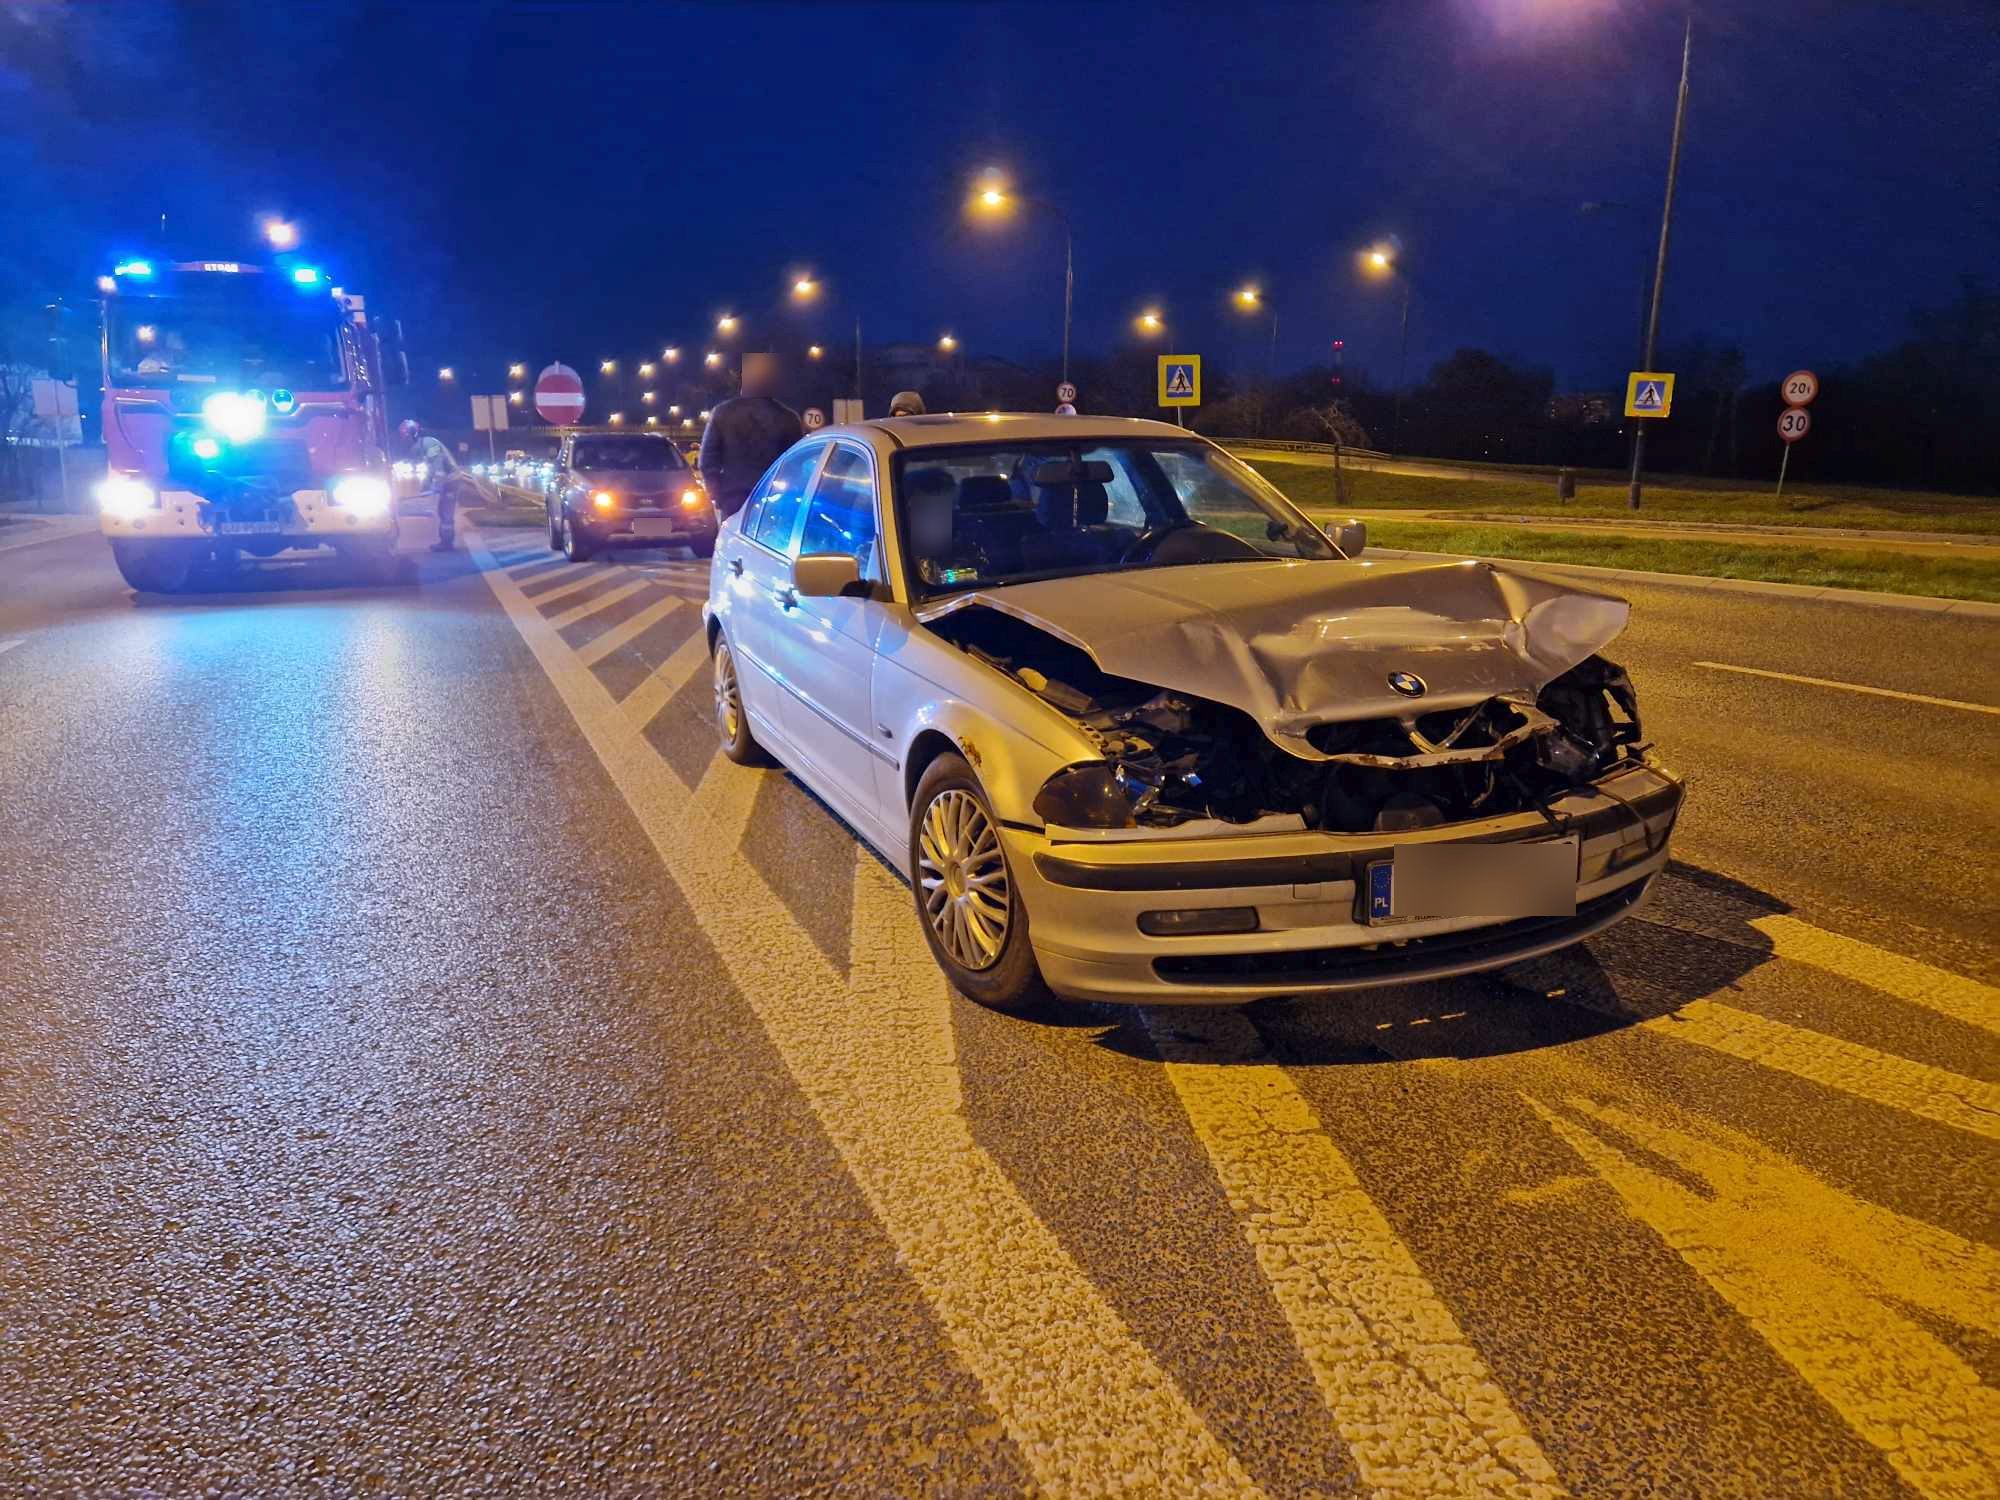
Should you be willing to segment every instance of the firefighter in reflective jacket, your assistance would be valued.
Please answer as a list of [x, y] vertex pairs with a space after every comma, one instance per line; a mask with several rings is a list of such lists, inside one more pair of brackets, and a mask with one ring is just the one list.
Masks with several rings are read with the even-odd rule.
[[412, 419], [400, 424], [399, 431], [405, 443], [405, 460], [412, 465], [420, 488], [434, 495], [439, 528], [439, 539], [433, 550], [451, 550], [455, 543], [455, 518], [459, 467], [446, 445], [434, 436], [424, 433], [419, 423]]

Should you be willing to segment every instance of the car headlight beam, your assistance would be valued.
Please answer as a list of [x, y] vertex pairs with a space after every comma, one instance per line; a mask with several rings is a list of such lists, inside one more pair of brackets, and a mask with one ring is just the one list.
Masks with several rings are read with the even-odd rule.
[[96, 486], [96, 494], [103, 514], [117, 520], [132, 520], [157, 507], [158, 500], [155, 490], [143, 480], [134, 475], [112, 474]]
[[358, 474], [343, 477], [333, 485], [332, 500], [350, 514], [358, 518], [371, 518], [387, 513], [391, 504], [391, 490], [387, 481], [376, 475]]

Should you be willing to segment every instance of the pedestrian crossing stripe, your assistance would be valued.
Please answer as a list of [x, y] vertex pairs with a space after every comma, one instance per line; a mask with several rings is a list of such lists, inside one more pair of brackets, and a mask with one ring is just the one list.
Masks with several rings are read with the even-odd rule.
[[1670, 415], [1673, 395], [1674, 374], [1663, 372], [1636, 371], [1630, 373], [1624, 410], [1626, 417], [1664, 418]]

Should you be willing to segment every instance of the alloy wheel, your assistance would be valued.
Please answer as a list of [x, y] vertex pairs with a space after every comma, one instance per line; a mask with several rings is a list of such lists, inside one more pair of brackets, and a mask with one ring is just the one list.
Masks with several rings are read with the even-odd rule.
[[718, 728], [725, 744], [734, 744], [740, 731], [742, 710], [739, 691], [733, 664], [733, 656], [725, 645], [718, 647], [714, 661], [713, 680], [716, 720]]
[[991, 968], [999, 960], [1010, 926], [1011, 897], [1006, 864], [993, 823], [978, 799], [968, 791], [953, 787], [940, 792], [926, 807], [919, 839], [918, 873], [924, 908], [936, 939], [953, 961], [969, 971]]

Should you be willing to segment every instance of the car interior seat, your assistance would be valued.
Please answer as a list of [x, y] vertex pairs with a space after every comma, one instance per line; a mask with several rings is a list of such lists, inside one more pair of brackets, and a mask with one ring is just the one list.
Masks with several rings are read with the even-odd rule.
[[1117, 539], [1108, 527], [1109, 497], [1106, 485], [1096, 480], [1077, 483], [1036, 487], [1035, 515], [1042, 529], [1023, 537], [1021, 545], [1024, 569], [1038, 571], [1085, 565], [1110, 560], [1115, 554]]

